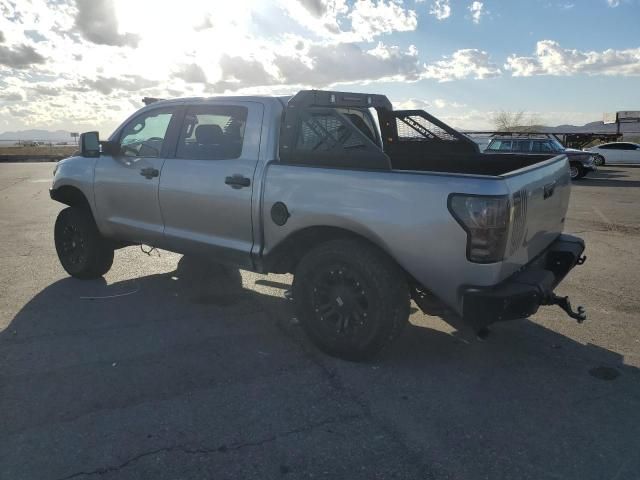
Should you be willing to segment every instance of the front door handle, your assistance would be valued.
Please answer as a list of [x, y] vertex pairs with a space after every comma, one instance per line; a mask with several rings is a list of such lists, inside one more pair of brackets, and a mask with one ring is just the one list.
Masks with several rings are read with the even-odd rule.
[[151, 179], [159, 176], [159, 170], [152, 167], [148, 167], [140, 170], [140, 175], [141, 175], [148, 179]]
[[247, 178], [239, 174], [235, 174], [232, 176], [227, 176], [225, 179], [225, 184], [230, 185], [232, 188], [237, 189], [245, 187], [249, 187], [251, 183], [249, 178]]

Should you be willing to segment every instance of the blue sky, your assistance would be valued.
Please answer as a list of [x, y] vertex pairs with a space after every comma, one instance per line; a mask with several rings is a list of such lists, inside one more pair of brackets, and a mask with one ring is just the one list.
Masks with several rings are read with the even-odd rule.
[[146, 0], [0, 0], [0, 131], [34, 128], [81, 130], [97, 128], [107, 132], [139, 107], [143, 96], [173, 97], [231, 94], [288, 94], [302, 88], [323, 88], [384, 93], [399, 107], [424, 108], [459, 128], [490, 129], [492, 115], [498, 111], [524, 111], [545, 124], [582, 123], [601, 119], [603, 111], [640, 110], [640, 0], [481, 0], [273, 0], [269, 2], [254, 0], [182, 0], [178, 2]]

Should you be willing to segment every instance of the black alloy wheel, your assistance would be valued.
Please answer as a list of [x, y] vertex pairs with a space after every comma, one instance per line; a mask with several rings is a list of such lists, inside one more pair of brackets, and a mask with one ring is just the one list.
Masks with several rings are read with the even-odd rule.
[[395, 339], [407, 323], [409, 314], [409, 296], [406, 275], [390, 257], [376, 247], [358, 239], [336, 239], [316, 246], [302, 258], [296, 268], [292, 290], [294, 308], [302, 326], [313, 343], [326, 353], [347, 360], [358, 361], [370, 358]]
[[90, 279], [97, 278], [108, 272], [113, 263], [114, 251], [113, 244], [100, 235], [90, 210], [80, 207], [68, 207], [60, 212], [56, 220], [54, 231], [54, 238], [57, 255], [62, 266], [69, 275], [82, 279]]

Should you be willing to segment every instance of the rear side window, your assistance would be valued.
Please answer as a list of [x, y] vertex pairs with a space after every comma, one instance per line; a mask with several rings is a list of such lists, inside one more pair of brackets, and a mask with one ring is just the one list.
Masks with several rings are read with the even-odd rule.
[[516, 141], [514, 141], [513, 140], [512, 151], [517, 152], [529, 152], [530, 150], [530, 143], [532, 143], [528, 140], [520, 140]]
[[247, 107], [237, 106], [208, 105], [188, 107], [181, 130], [176, 153], [176, 158], [211, 160], [235, 159], [241, 156], [247, 117]]
[[636, 145], [629, 143], [622, 143], [620, 149], [625, 150], [634, 150], [636, 149]]
[[511, 141], [501, 141], [500, 144], [496, 149], [500, 151], [511, 151], [512, 143]]
[[620, 144], [603, 144], [605, 145], [601, 145], [597, 148], [604, 149], [610, 150], [608, 149], [614, 150], [618, 150], [622, 149], [620, 146]]
[[509, 140], [492, 140], [487, 148], [487, 150], [498, 151], [511, 151], [511, 146], [512, 142]]
[[552, 142], [548, 141], [544, 140], [546, 141], [534, 141], [533, 144], [532, 148], [532, 152], [539, 153], [546, 153], [553, 152], [556, 150]]

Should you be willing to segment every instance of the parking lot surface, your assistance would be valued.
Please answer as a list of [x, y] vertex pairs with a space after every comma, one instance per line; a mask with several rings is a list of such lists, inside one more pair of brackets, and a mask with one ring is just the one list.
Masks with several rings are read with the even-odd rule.
[[355, 365], [320, 354], [302, 334], [283, 295], [292, 277], [255, 275], [163, 251], [145, 254], [136, 246], [117, 251], [113, 268], [103, 280], [81, 281], [69, 278], [58, 264], [52, 238], [54, 218], [62, 206], [48, 199], [53, 164], [0, 164], [0, 479], [147, 479], [302, 478], [389, 479], [640, 479], [640, 263], [640, 168], [606, 167], [574, 186], [566, 229], [586, 239], [588, 260], [563, 282], [557, 291], [586, 306], [590, 318], [580, 326], [555, 307], [542, 308], [534, 317], [495, 326], [486, 342], [415, 310], [409, 326], [395, 344], [372, 362]]

